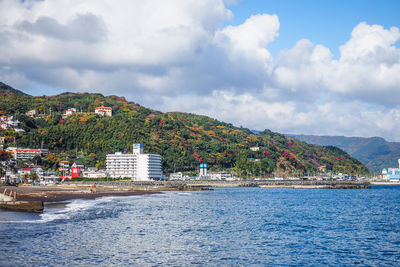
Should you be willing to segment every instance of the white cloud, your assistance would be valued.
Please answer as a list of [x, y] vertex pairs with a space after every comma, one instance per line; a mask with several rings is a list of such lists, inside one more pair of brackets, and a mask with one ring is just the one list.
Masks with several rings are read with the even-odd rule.
[[345, 44], [340, 47], [342, 61], [353, 61], [362, 60], [370, 63], [371, 61], [388, 63], [394, 54], [395, 55], [399, 56], [399, 52], [394, 45], [400, 38], [400, 32], [397, 27], [393, 27], [388, 30], [384, 29], [381, 25], [369, 25], [364, 22], [355, 27], [351, 34], [351, 39]]
[[102, 0], [58, 0], [28, 1], [0, 0], [0, 80], [22, 89], [27, 88], [31, 84], [64, 90], [88, 91], [122, 95], [133, 101], [165, 111], [176, 110], [201, 113], [253, 129], [269, 128], [281, 132], [353, 135], [380, 135], [387, 138], [400, 141], [399, 129], [400, 111], [400, 49], [395, 45], [400, 39], [399, 29], [395, 27], [387, 29], [379, 25], [369, 25], [363, 21], [354, 28], [348, 41], [340, 47], [340, 56], [335, 60], [329, 48], [306, 39], [299, 40], [291, 49], [282, 51], [275, 61], [267, 46], [278, 37], [280, 25], [277, 15], [260, 14], [251, 16], [240, 25], [222, 27], [234, 15], [225, 5], [226, 1], [205, 0], [201, 1], [121, 0], [116, 1]]
[[394, 105], [400, 103], [400, 49], [394, 45], [400, 38], [399, 29], [393, 26], [389, 31], [378, 25], [368, 25], [362, 22], [354, 28], [350, 40], [340, 48], [342, 54], [338, 60], [333, 60], [329, 49], [321, 45], [315, 45], [308, 40], [301, 40], [290, 50], [281, 52], [274, 76], [277, 87], [294, 92], [301, 92], [303, 98], [307, 98], [311, 102], [314, 98], [314, 92], [318, 91], [345, 102], [350, 98], [375, 104], [388, 105]]
[[229, 26], [216, 33], [215, 40], [217, 44], [228, 52], [228, 58], [234, 63], [239, 63], [247, 65], [250, 63], [253, 64], [259, 64], [257, 67], [264, 69], [266, 74], [272, 69], [273, 59], [266, 47], [271, 42], [278, 36], [279, 26], [279, 21], [277, 16], [275, 15], [270, 16], [265, 14], [261, 15], [254, 15], [247, 19], [243, 24], [236, 26]]

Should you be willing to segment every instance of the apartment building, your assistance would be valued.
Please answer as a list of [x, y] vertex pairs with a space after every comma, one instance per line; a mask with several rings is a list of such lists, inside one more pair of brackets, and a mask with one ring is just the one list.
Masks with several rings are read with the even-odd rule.
[[138, 154], [136, 158], [136, 175], [135, 180], [138, 181], [147, 181], [151, 179], [161, 179], [162, 174], [161, 167], [161, 156], [156, 154]]
[[123, 178], [121, 177], [134, 178], [135, 176], [135, 167], [136, 155], [132, 154], [122, 154], [122, 152], [117, 152], [114, 154], [108, 154], [106, 157], [106, 171], [109, 177], [114, 178]]
[[160, 179], [162, 175], [161, 166], [161, 156], [156, 154], [143, 154], [143, 146], [140, 144], [135, 144], [133, 147], [133, 154], [124, 154], [120, 152], [117, 152], [113, 154], [108, 154], [106, 158], [106, 171], [109, 177], [114, 178], [121, 178], [125, 177], [130, 178], [134, 181], [148, 181], [152, 179]]
[[43, 156], [47, 154], [49, 150], [45, 149], [36, 149], [24, 148], [10, 147], [6, 149], [6, 151], [11, 153], [12, 157], [17, 160], [20, 159], [31, 159], [35, 157], [36, 156]]

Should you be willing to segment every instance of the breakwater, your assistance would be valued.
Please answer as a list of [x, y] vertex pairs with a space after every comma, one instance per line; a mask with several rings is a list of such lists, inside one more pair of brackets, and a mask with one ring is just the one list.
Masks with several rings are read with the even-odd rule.
[[[99, 181], [95, 183], [99, 186], [127, 188], [126, 189], [167, 191], [180, 190], [188, 191], [208, 190], [212, 187], [239, 187], [284, 188], [316, 188], [339, 189], [365, 189], [370, 188], [370, 182], [348, 181], [331, 181], [309, 180], [245, 180], [227, 181], [205, 180], [191, 180], [189, 181], [145, 181], [141, 182], [137, 181]], [[77, 183], [87, 185], [93, 184], [95, 182], [75, 182], [71, 181], [67, 183]]]
[[0, 193], [0, 208], [16, 211], [35, 212], [42, 212], [44, 207], [44, 205], [42, 201], [17, 201], [17, 196], [15, 190], [14, 192], [10, 191], [7, 196], [7, 189], [5, 189], [3, 193]]
[[207, 185], [192, 183], [185, 181], [94, 181], [68, 181], [64, 184], [73, 184], [84, 185], [89, 186], [95, 183], [98, 187], [117, 188], [120, 190], [124, 190], [153, 191], [194, 191], [209, 190], [211, 185]]

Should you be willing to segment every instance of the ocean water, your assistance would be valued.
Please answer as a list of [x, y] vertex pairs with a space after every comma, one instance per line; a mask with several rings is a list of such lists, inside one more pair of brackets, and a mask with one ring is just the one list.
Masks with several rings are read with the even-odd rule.
[[217, 188], [213, 191], [193, 192], [167, 192], [162, 194], [126, 197], [107, 197], [94, 200], [75, 200], [70, 202], [46, 204], [44, 214], [35, 214], [0, 211], [0, 266], [202, 266], [264, 266], [268, 265], [317, 266], [323, 265], [336, 266], [358, 265], [363, 266], [400, 266], [400, 186], [375, 186], [368, 190], [284, 189], [236, 188]]

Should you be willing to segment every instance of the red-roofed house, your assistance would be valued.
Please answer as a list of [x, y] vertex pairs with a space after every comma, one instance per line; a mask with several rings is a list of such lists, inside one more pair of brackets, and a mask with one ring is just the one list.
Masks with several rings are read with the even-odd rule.
[[96, 107], [95, 109], [95, 113], [100, 115], [103, 116], [112, 116], [112, 108], [110, 107], [106, 107], [102, 105], [103, 106]]

